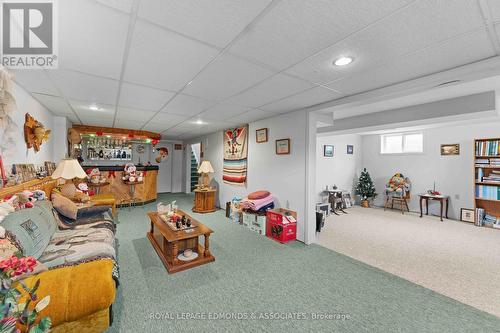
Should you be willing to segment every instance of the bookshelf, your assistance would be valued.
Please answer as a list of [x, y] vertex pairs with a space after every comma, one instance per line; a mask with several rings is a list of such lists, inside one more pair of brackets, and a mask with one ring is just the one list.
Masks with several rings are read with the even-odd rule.
[[494, 228], [500, 230], [500, 138], [489, 138], [485, 139], [474, 139], [474, 191], [475, 225]]

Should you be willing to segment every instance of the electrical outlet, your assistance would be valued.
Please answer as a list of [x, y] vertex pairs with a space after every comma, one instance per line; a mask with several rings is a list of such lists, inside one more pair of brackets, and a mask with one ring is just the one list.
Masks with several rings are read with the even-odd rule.
[[456, 200], [460, 200], [460, 194], [455, 194], [455, 196], [454, 196]]

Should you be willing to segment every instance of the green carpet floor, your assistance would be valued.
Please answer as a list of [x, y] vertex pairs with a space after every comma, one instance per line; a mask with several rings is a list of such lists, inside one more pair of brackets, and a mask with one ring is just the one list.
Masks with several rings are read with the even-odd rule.
[[[114, 307], [114, 323], [108, 332], [341, 332], [500, 332], [500, 319], [375, 268], [319, 246], [306, 246], [299, 242], [283, 245], [230, 222], [223, 211], [205, 215], [192, 215], [214, 230], [210, 246], [216, 262], [172, 275], [168, 274], [145, 236], [150, 224], [145, 212], [156, 209], [156, 203], [142, 207], [120, 209], [117, 236], [119, 243], [118, 257], [121, 271], [121, 282]], [[254, 320], [250, 319], [192, 320], [181, 319], [184, 313], [208, 315], [213, 313], [255, 315], [299, 313], [309, 319], [284, 320], [280, 319]], [[190, 211], [193, 196], [182, 195], [161, 195], [159, 201], [167, 202], [175, 199], [181, 208]], [[310, 319], [313, 313], [344, 314], [350, 317], [346, 320]], [[172, 315], [174, 319], [166, 318], [165, 314]], [[472, 283], [465, 288], [475, 288]]]

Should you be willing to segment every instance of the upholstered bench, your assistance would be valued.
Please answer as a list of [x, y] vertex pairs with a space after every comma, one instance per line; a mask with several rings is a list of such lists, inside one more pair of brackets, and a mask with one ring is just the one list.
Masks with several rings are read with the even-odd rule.
[[90, 197], [91, 201], [94, 205], [100, 206], [104, 206], [104, 205], [112, 207], [113, 217], [117, 218], [116, 217], [116, 200], [113, 194], [99, 194]]

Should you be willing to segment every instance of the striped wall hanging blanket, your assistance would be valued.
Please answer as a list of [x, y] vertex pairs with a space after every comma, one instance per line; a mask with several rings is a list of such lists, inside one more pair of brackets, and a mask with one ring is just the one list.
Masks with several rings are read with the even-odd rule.
[[241, 128], [228, 129], [224, 131], [224, 149], [223, 172], [223, 180], [225, 183], [237, 185], [245, 185], [247, 177], [248, 134], [248, 127], [239, 127]]

